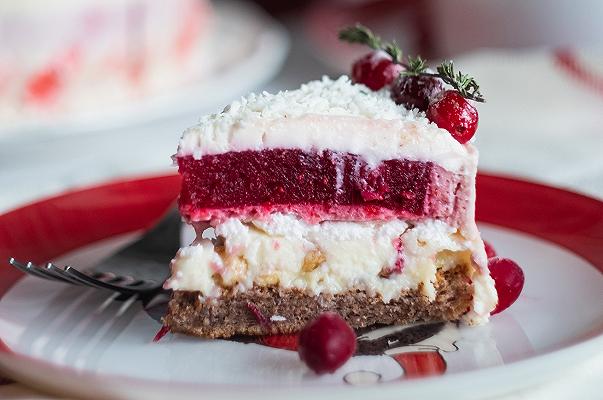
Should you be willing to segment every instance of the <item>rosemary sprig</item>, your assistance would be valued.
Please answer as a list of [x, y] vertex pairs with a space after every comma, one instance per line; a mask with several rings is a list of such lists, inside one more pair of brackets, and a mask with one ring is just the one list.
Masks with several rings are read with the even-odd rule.
[[404, 65], [406, 70], [402, 72], [404, 75], [411, 76], [416, 76], [424, 73], [427, 68], [426, 61], [419, 56], [413, 57], [408, 55], [408, 63]]
[[400, 49], [395, 41], [391, 41], [393, 42], [385, 43], [383, 46], [383, 50], [393, 58], [391, 59], [395, 62], [393, 63], [401, 64], [403, 56], [403, 53], [401, 49]]
[[462, 74], [460, 71], [455, 74], [453, 62], [451, 61], [443, 61], [437, 68], [439, 77], [446, 83], [450, 85], [457, 90], [464, 97], [479, 102], [484, 102], [485, 100], [479, 89], [479, 86], [473, 77], [466, 74]]
[[357, 43], [366, 45], [375, 50], [382, 50], [389, 54], [394, 62], [395, 63], [401, 63], [403, 56], [402, 50], [399, 47], [395, 41], [389, 42], [383, 42], [381, 38], [373, 33], [370, 29], [358, 23], [355, 26], [342, 29], [338, 34], [339, 39], [351, 43]]
[[340, 40], [346, 41], [350, 43], [355, 43], [364, 44], [374, 49], [381, 49], [382, 47], [381, 39], [378, 36], [374, 35], [370, 29], [358, 23], [354, 26], [345, 28], [340, 31], [338, 36]]
[[398, 46], [395, 41], [389, 42], [385, 42], [368, 28], [360, 24], [356, 24], [355, 26], [342, 29], [339, 33], [339, 39], [351, 43], [357, 43], [366, 45], [375, 50], [383, 50], [392, 57], [393, 62], [401, 65], [406, 69], [401, 74], [408, 76], [429, 76], [438, 78], [454, 88], [465, 98], [478, 102], [486, 102], [475, 79], [467, 74], [463, 74], [459, 71], [455, 73], [453, 61], [443, 61], [436, 69], [438, 73], [427, 72], [427, 62], [419, 56], [414, 57], [410, 56], [407, 57], [407, 63], [403, 62], [403, 52]]

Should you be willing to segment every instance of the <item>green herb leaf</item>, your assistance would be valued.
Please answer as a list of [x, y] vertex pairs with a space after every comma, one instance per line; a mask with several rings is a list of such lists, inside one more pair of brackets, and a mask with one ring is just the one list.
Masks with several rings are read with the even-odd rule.
[[403, 55], [402, 51], [398, 46], [395, 41], [391, 41], [393, 42], [388, 42], [384, 44], [382, 48], [385, 52], [389, 54], [394, 62], [395, 63], [400, 64], [402, 60]]
[[479, 86], [473, 77], [466, 74], [462, 74], [460, 71], [455, 73], [454, 66], [452, 61], [445, 61], [437, 67], [439, 77], [446, 83], [450, 85], [457, 90], [464, 97], [479, 102], [485, 102], [485, 100], [479, 89]]
[[368, 28], [360, 24], [357, 24], [353, 27], [349, 27], [342, 29], [339, 33], [339, 39], [351, 43], [355, 43], [364, 44], [374, 49], [382, 49], [382, 44], [381, 39], [377, 36]]
[[426, 68], [427, 68], [426, 61], [419, 56], [414, 57], [408, 56], [408, 65], [405, 65], [406, 69], [402, 74], [409, 76], [416, 76], [421, 74], [425, 72]]
[[376, 35], [368, 28], [360, 24], [357, 24], [353, 27], [349, 27], [342, 29], [339, 33], [339, 39], [351, 43], [357, 43], [366, 45], [373, 49], [385, 51], [392, 59], [396, 63], [401, 63], [403, 55], [402, 51], [396, 43], [395, 41], [389, 42], [383, 42], [380, 37]]

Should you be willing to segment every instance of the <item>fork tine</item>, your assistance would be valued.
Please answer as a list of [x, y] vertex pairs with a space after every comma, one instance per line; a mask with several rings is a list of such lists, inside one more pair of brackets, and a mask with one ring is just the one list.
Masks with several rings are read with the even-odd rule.
[[148, 291], [157, 289], [158, 288], [158, 284], [154, 281], [150, 280], [136, 280], [136, 281], [126, 284], [125, 285], [125, 286], [133, 289], [140, 292]]
[[[127, 291], [127, 293], [131, 293], [135, 292], [138, 293], [157, 289], [158, 285], [154, 280], [136, 279], [130, 276], [126, 276], [116, 275], [112, 273], [102, 273], [86, 274], [79, 272], [86, 277], [93, 280], [106, 285], [108, 289], [110, 286], [112, 290], [116, 290]], [[69, 268], [75, 270], [75, 268], [71, 267]]]
[[9, 264], [23, 272], [30, 275], [46, 279], [56, 281], [57, 279], [48, 276], [38, 271], [37, 269], [33, 268], [33, 264], [30, 262], [24, 264], [11, 257], [9, 260]]
[[65, 281], [66, 282], [77, 285], [82, 285], [82, 283], [74, 279], [69, 275], [65, 273], [63, 269], [62, 269], [50, 262], [46, 264], [45, 268], [41, 268], [41, 270], [49, 274]]
[[128, 276], [121, 277], [112, 274], [105, 277], [100, 276], [94, 277], [83, 273], [71, 266], [67, 266], [63, 269], [49, 262], [43, 268], [31, 262], [23, 263], [11, 257], [8, 261], [10, 265], [29, 275], [49, 280], [78, 285], [83, 285], [91, 287], [109, 290], [130, 296], [130, 295], [138, 293], [150, 292], [158, 289], [157, 282], [150, 280], [137, 280]]
[[27, 267], [34, 271], [39, 275], [45, 277], [52, 280], [56, 280], [65, 283], [72, 283], [72, 282], [60, 276], [56, 275], [49, 271], [44, 268], [37, 265], [32, 262], [28, 262]]
[[132, 282], [133, 280], [132, 278], [125, 276], [115, 275], [117, 276], [100, 276], [94, 277], [94, 278], [110, 284], [128, 285], [129, 283], [127, 282]]
[[109, 290], [126, 294], [131, 294], [136, 293], [136, 290], [130, 289], [123, 287], [118, 286], [108, 283], [102, 281], [91, 277], [79, 271], [71, 266], [67, 266], [64, 268], [64, 272], [76, 280], [86, 285]]

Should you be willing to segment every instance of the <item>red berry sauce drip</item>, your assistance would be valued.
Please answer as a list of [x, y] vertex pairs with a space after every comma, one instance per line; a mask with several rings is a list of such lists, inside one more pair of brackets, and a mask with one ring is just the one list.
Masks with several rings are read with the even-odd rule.
[[420, 111], [426, 111], [432, 99], [443, 90], [443, 86], [441, 80], [437, 78], [429, 76], [404, 76], [399, 79], [397, 79], [391, 90], [391, 97], [397, 105], [402, 105], [408, 109], [417, 109]]
[[392, 245], [396, 250], [397, 254], [397, 258], [393, 266], [389, 266], [385, 267], [380, 271], [379, 276], [383, 278], [389, 278], [393, 274], [398, 274], [402, 272], [404, 267], [404, 261], [403, 254], [404, 246], [401, 238], [399, 236], [393, 240]]
[[340, 367], [355, 353], [356, 347], [356, 336], [353, 330], [342, 317], [335, 313], [331, 312], [325, 312], [320, 315], [313, 321], [306, 325], [300, 333], [299, 338], [298, 352], [301, 360], [307, 364], [310, 369], [319, 374], [328, 373], [332, 373]]
[[461, 144], [468, 142], [474, 135], [477, 129], [478, 123], [478, 115], [477, 111], [458, 91], [452, 90], [447, 90], [442, 92], [432, 101], [427, 110], [427, 115], [428, 119], [435, 123], [441, 128], [448, 130], [453, 137]]
[[488, 259], [498, 256], [493, 246], [488, 242], [484, 240], [485, 251]]
[[254, 317], [259, 324], [265, 329], [269, 330], [272, 326], [272, 324], [269, 318], [265, 316], [257, 306], [253, 303], [248, 301], [246, 305], [248, 309]]
[[294, 351], [297, 351], [298, 347], [298, 336], [293, 334], [285, 334], [283, 335], [268, 335], [259, 337], [258, 342], [263, 345], [275, 348]]
[[403, 242], [401, 238], [396, 238], [393, 243], [395, 250], [396, 248], [397, 255], [397, 259], [395, 263], [394, 269], [394, 273], [400, 273], [403, 271], [404, 265], [404, 260], [403, 256], [404, 246]]
[[367, 54], [358, 60], [353, 64], [351, 76], [354, 83], [361, 83], [373, 90], [378, 90], [392, 83], [399, 75], [403, 68], [400, 64], [395, 64], [390, 56], [386, 53], [382, 51], [374, 51]]
[[498, 303], [496, 307], [490, 314], [493, 315], [505, 310], [515, 302], [519, 296], [524, 286], [524, 274], [521, 268], [513, 261], [507, 258], [495, 257], [489, 259], [488, 265], [491, 277], [495, 280], [495, 286], [498, 296]]
[[170, 332], [170, 328], [166, 325], [163, 325], [159, 331], [156, 334], [153, 339], [153, 342], [159, 342], [164, 336]]

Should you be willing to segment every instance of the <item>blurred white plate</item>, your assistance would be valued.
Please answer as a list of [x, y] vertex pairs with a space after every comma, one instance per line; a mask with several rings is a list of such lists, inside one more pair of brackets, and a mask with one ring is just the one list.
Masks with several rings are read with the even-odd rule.
[[9, 127], [0, 127], [0, 138], [27, 135], [58, 135], [109, 130], [179, 115], [194, 114], [201, 115], [208, 111], [213, 111], [240, 95], [258, 88], [278, 73], [288, 53], [289, 39], [286, 30], [279, 24], [254, 5], [247, 2], [227, 1], [214, 2], [215, 24], [209, 43], [208, 53], [212, 58], [211, 74], [195, 84], [177, 88], [172, 91], [151, 96], [142, 100], [114, 107], [107, 105], [106, 111], [98, 112], [79, 112], [47, 120], [21, 121]]

